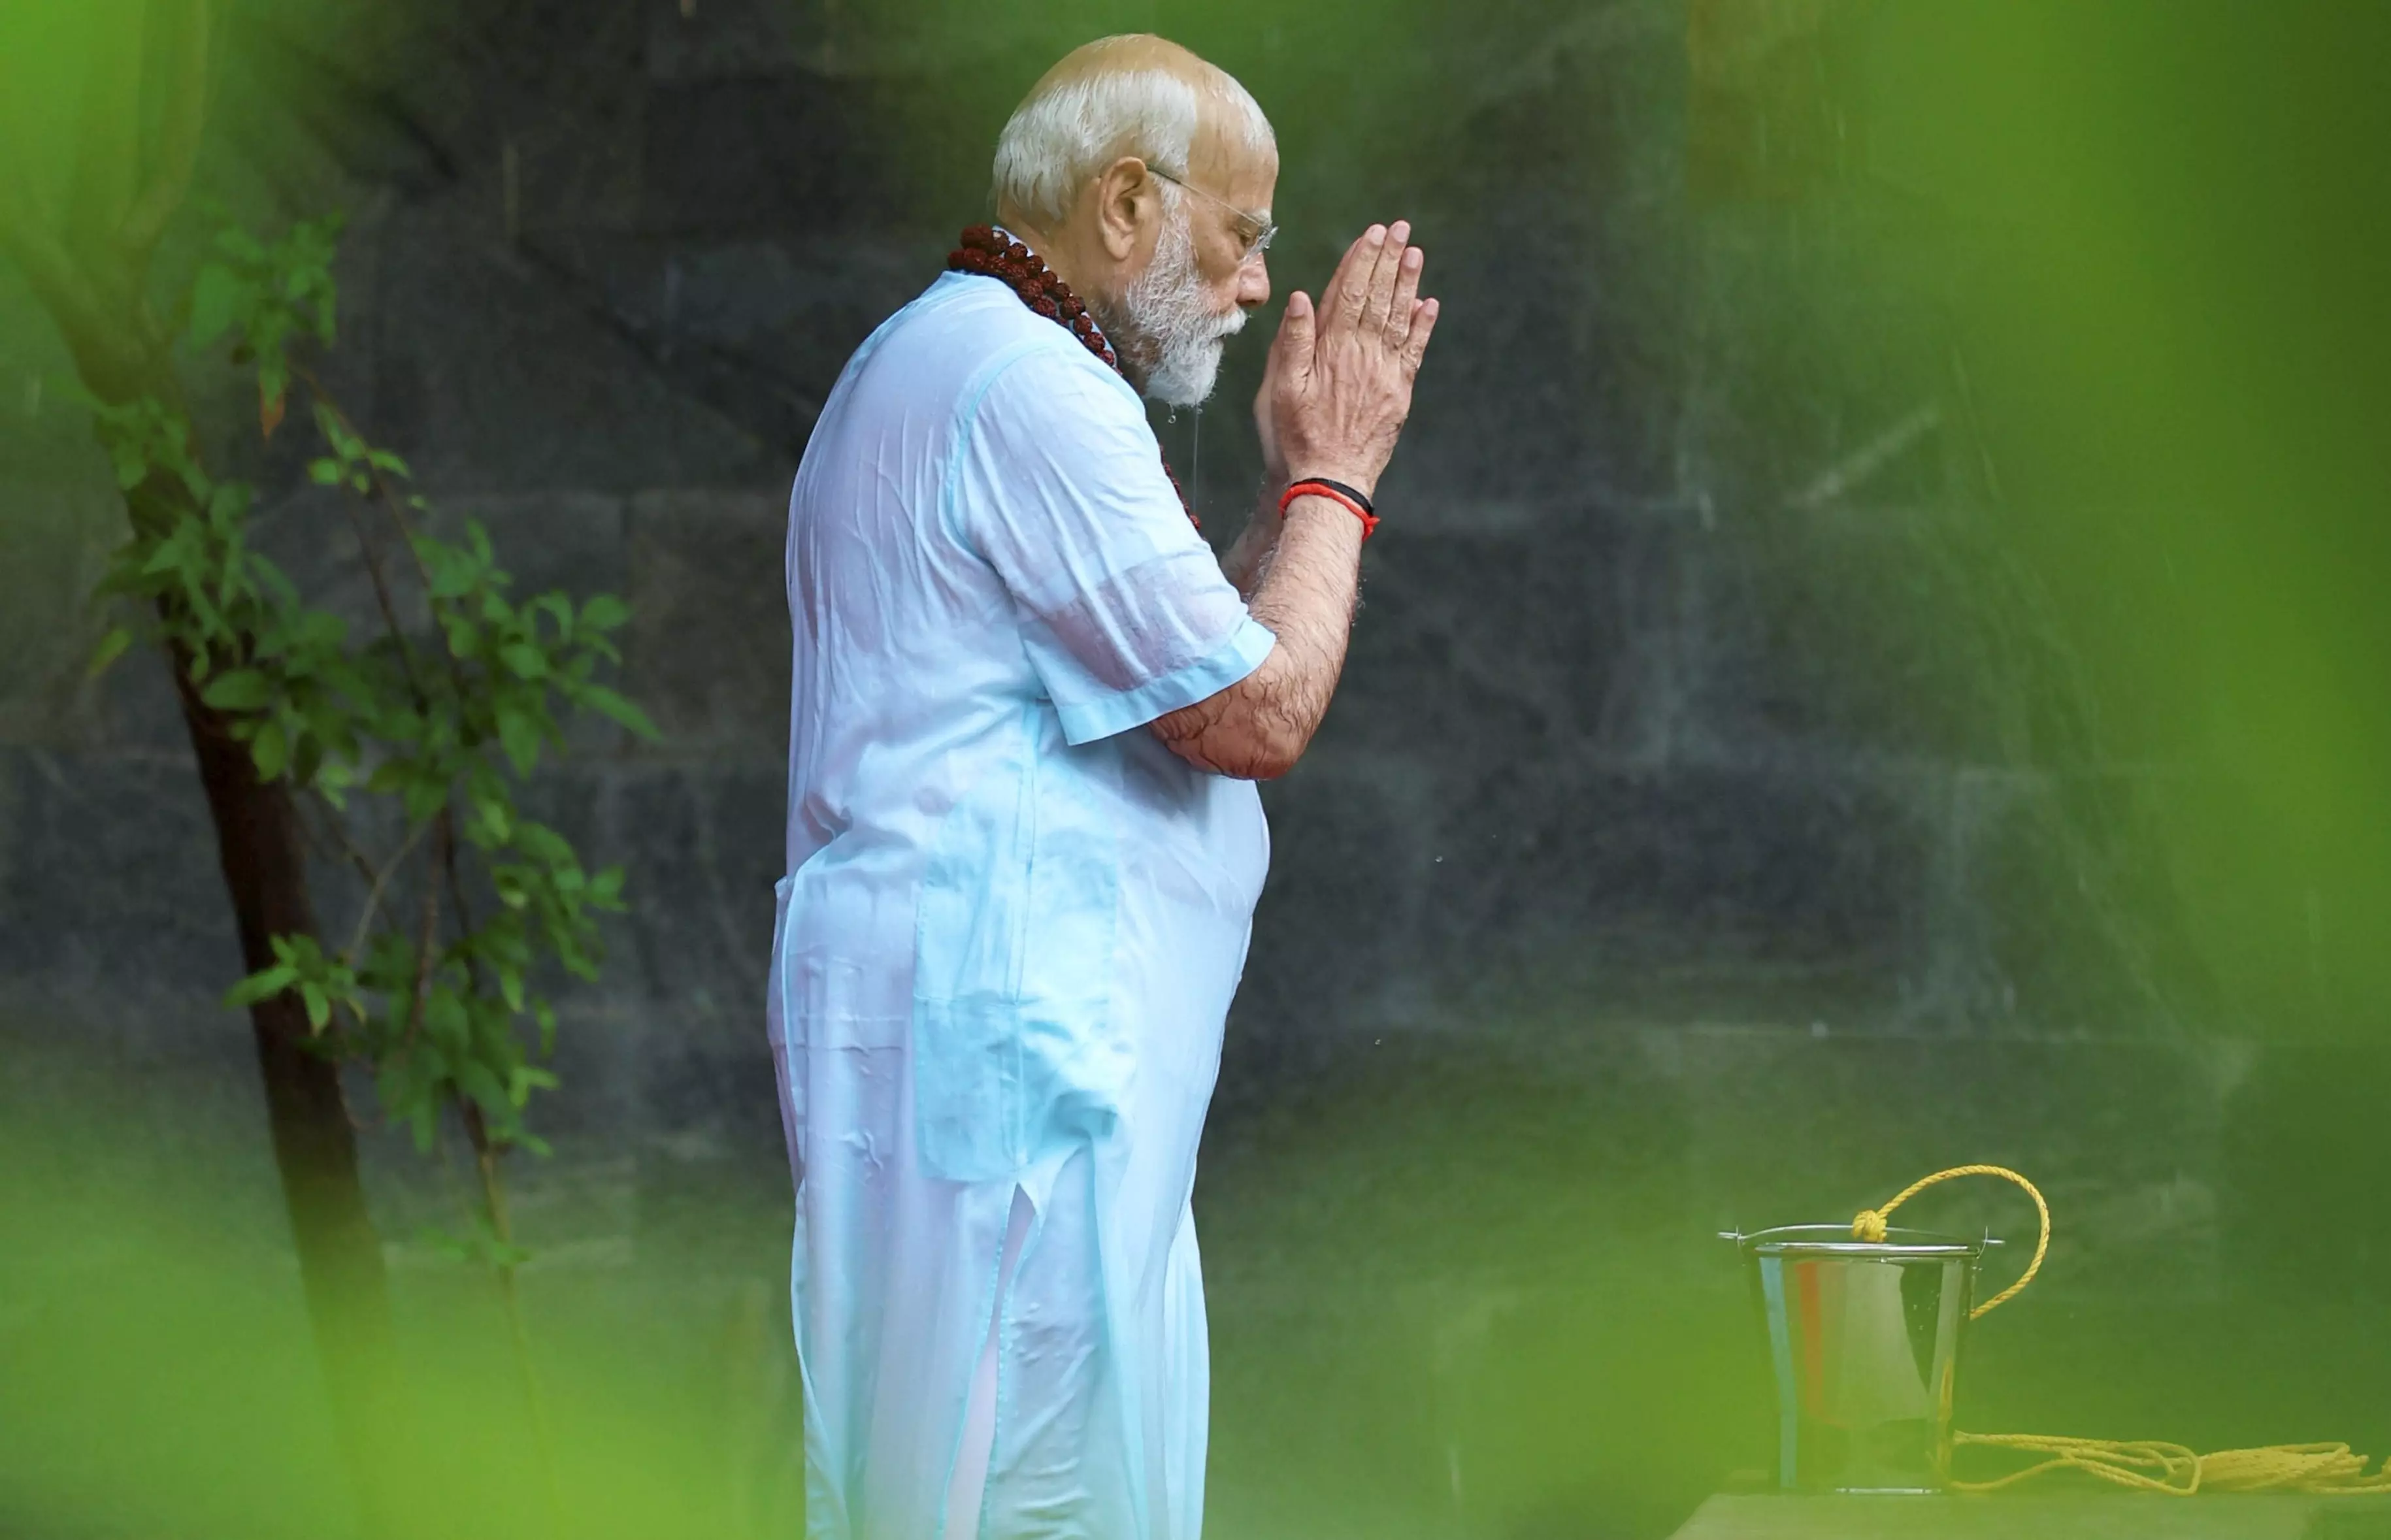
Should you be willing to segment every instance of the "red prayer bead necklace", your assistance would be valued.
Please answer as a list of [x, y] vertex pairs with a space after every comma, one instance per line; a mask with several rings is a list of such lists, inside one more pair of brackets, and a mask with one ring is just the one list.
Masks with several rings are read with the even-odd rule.
[[[985, 224], [964, 229], [958, 248], [950, 253], [945, 268], [994, 278], [1005, 284], [1032, 311], [1060, 325], [1108, 368], [1121, 373], [1117, 356], [1086, 306], [1030, 248]], [[1200, 520], [1164, 456], [1163, 468], [1190, 519], [1200, 530]]]

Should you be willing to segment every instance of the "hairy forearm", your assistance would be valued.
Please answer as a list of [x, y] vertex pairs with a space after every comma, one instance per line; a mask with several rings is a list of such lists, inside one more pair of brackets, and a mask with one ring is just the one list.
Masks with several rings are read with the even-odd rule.
[[1323, 498], [1301, 498], [1290, 506], [1249, 602], [1253, 617], [1275, 635], [1276, 646], [1249, 678], [1154, 724], [1156, 731], [1176, 755], [1208, 770], [1246, 779], [1270, 779], [1286, 772], [1301, 755], [1326, 711], [1342, 668], [1356, 600], [1362, 526], [1347, 510]]
[[1281, 534], [1283, 520], [1276, 503], [1285, 485], [1283, 481], [1274, 485], [1265, 482], [1249, 520], [1221, 561], [1223, 573], [1249, 604], [1255, 598]]

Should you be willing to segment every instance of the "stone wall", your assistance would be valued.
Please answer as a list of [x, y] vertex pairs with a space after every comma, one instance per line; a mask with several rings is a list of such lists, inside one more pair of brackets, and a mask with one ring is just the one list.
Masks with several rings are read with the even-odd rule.
[[[1279, 285], [1318, 281], [1348, 229], [1381, 211], [1416, 220], [1448, 317], [1394, 471], [1345, 685], [1310, 759], [1269, 796], [1277, 851], [1222, 1085], [1228, 1124], [1364, 1036], [1469, 1033], [1526, 1019], [1570, 1035], [1696, 1033], [1661, 1055], [1712, 1096], [1742, 1049], [1803, 1066], [1848, 1037], [1927, 1055], [2010, 1040], [2181, 1059], [2199, 980], [2171, 927], [2165, 872], [2138, 826], [2176, 773], [2164, 758], [2103, 757], [2063, 628], [1999, 528], [1997, 496], [1943, 294], [1968, 248], [1935, 209], [1816, 157], [1739, 164], [1733, 136], [1773, 112], [1788, 143], [1816, 115], [1865, 106], [1848, 82], [1789, 99], [1751, 59], [1689, 58], [1687, 12], [1655, 0], [1525, 10], [1486, 32], [1431, 6], [1417, 19], [1435, 45], [1377, 61], [1438, 104], [1435, 131], [1381, 103], [1295, 91], [1306, 34], [1206, 37], [1286, 113]], [[817, 405], [854, 342], [935, 272], [950, 227], [978, 213], [975, 180], [996, 120], [1061, 22], [939, 31], [765, 0], [602, 6], [588, 29], [532, 4], [492, 12], [473, 48], [390, 21], [388, 76], [330, 95], [305, 52], [356, 46], [356, 37], [239, 33], [226, 70], [259, 88], [215, 145], [214, 177], [253, 204], [351, 199], [342, 388], [456, 512], [483, 516], [524, 580], [625, 591], [636, 608], [627, 680], [667, 733], [653, 751], [598, 735], [541, 789], [600, 855], [630, 863], [636, 901], [604, 987], [576, 999], [590, 1060], [551, 1118], [683, 1142], [721, 1122], [759, 1153], [770, 1123], [752, 1019], [779, 848], [786, 632], [776, 579], [782, 489]], [[6, 983], [112, 1018], [130, 975], [196, 1018], [230, 971], [200, 809], [154, 664], [78, 683], [75, 604], [115, 522], [69, 408], [32, 401], [2, 429], [39, 472], [11, 489], [34, 537], [6, 692]], [[1254, 470], [1245, 410], [1260, 343], [1237, 356], [1215, 409], [1157, 423], [1221, 539], [1234, 530]], [[2166, 1121], [2152, 1183], [2206, 1182], [2212, 1116]], [[336, 585], [337, 528], [292, 491], [276, 536]], [[271, 485], [290, 485], [288, 454], [230, 447]], [[2029, 1163], [2047, 1127], [2024, 1120], [2005, 1147]], [[1831, 30], [1774, 45], [1838, 59]]]

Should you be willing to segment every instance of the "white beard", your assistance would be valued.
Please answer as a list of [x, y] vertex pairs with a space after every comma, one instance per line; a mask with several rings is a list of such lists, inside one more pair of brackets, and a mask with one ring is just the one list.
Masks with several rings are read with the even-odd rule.
[[1247, 317], [1243, 307], [1234, 306], [1225, 316], [1212, 312], [1196, 268], [1190, 221], [1179, 200], [1173, 197], [1151, 264], [1129, 287], [1113, 314], [1097, 317], [1130, 373], [1147, 396], [1174, 407], [1197, 407], [1212, 393], [1226, 339], [1242, 329]]

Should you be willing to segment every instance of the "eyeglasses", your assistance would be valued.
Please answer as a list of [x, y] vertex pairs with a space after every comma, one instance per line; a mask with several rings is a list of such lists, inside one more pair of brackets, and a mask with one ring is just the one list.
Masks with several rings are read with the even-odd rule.
[[1241, 209], [1169, 172], [1149, 163], [1146, 168], [1151, 174], [1226, 210], [1232, 216], [1236, 233], [1242, 244], [1240, 262], [1250, 262], [1269, 249], [1278, 230], [1275, 224]]

